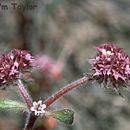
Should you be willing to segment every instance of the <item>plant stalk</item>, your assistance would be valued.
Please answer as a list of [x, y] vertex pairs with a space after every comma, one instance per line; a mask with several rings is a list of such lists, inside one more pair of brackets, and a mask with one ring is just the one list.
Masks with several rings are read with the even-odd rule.
[[27, 124], [26, 122], [24, 130], [32, 130], [34, 126], [35, 122], [38, 117], [36, 116], [31, 112], [32, 113], [29, 113], [27, 120]]
[[44, 105], [45, 103], [47, 108], [49, 106], [56, 101], [58, 99], [71, 90], [75, 88], [84, 84], [85, 83], [86, 83], [92, 79], [88, 79], [90, 78], [84, 76], [84, 77], [81, 78], [71, 83], [66, 86], [65, 86], [58, 91], [50, 97], [43, 102]]
[[30, 96], [25, 88], [25, 87], [20, 79], [18, 79], [16, 83], [17, 83], [18, 87], [17, 87], [19, 91], [19, 92], [26, 103], [28, 107], [29, 110], [32, 106], [33, 104], [33, 102]]

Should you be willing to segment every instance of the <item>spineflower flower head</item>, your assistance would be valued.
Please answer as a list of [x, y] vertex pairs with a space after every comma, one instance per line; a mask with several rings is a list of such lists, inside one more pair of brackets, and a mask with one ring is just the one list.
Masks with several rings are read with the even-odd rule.
[[39, 102], [34, 101], [33, 104], [33, 106], [29, 109], [33, 112], [35, 112], [33, 113], [37, 116], [43, 116], [44, 115], [46, 111], [45, 112], [46, 105], [42, 103], [42, 100], [37, 101]]
[[114, 44], [104, 44], [97, 46], [97, 54], [94, 58], [90, 60], [90, 62], [92, 66], [93, 73], [93, 77], [97, 79], [98, 81], [105, 82], [106, 84], [110, 83], [114, 86], [115, 90], [116, 88], [117, 90], [120, 85], [127, 85], [130, 78], [130, 57], [126, 54], [125, 53], [122, 48], [121, 48]]
[[4, 54], [0, 55], [0, 86], [3, 86], [1, 85], [6, 84], [18, 78], [19, 75], [22, 70], [23, 72], [23, 70], [28, 68], [30, 65], [31, 67], [31, 65], [33, 58], [27, 51], [23, 50], [14, 49], [14, 50], [11, 51], [11, 52]]

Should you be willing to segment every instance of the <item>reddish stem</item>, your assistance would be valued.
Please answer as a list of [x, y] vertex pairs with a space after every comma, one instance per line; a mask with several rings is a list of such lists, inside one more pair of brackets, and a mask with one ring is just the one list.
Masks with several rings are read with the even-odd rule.
[[83, 77], [71, 83], [66, 86], [65, 86], [58, 91], [50, 97], [43, 102], [45, 105], [46, 103], [47, 108], [49, 106], [58, 99], [65, 94], [71, 90], [89, 81], [90, 80], [92, 80], [87, 78], [88, 77]]
[[18, 87], [18, 89], [20, 93], [22, 96], [22, 97], [26, 103], [28, 107], [29, 110], [32, 106], [33, 104], [33, 102], [30, 96], [25, 88], [25, 87], [20, 79], [18, 79], [16, 83], [17, 83]]
[[34, 126], [35, 122], [38, 117], [36, 116], [32, 113], [31, 112], [28, 116], [27, 123], [26, 122], [24, 130], [32, 130]]
[[[28, 107], [29, 111], [31, 107], [32, 107], [33, 103], [33, 102], [30, 96], [25, 88], [25, 87], [20, 79], [18, 79], [16, 83], [17, 83], [19, 92], [21, 95], [23, 99], [26, 103]], [[27, 122], [25, 126], [24, 130], [32, 130], [35, 122], [37, 118], [36, 116], [35, 116], [31, 113], [29, 113], [27, 119], [28, 117]]]

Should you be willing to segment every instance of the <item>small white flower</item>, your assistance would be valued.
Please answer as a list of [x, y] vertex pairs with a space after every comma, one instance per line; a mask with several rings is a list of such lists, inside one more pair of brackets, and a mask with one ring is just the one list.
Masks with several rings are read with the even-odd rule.
[[101, 50], [102, 54], [107, 55], [112, 55], [114, 54], [110, 51], [105, 49], [103, 49]]
[[114, 54], [110, 51], [107, 51], [106, 54], [108, 55], [112, 55]]
[[34, 105], [30, 108], [31, 112], [32, 110], [36, 116], [42, 116], [45, 112], [46, 105], [44, 104], [42, 104], [42, 100], [37, 101], [39, 102], [34, 101], [33, 104]]
[[106, 51], [107, 53], [106, 49], [103, 49], [101, 50], [102, 54], [106, 55]]

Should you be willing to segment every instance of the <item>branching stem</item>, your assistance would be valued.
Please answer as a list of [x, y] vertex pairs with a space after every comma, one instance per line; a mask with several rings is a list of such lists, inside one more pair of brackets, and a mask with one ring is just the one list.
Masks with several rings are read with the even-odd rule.
[[[71, 83], [66, 86], [65, 86], [55, 93], [50, 97], [43, 102], [44, 105], [45, 103], [47, 107], [48, 107], [57, 100], [65, 94], [72, 90], [73, 89], [86, 83], [92, 79], [89, 79], [89, 78], [85, 76]], [[29, 95], [27, 91], [21, 81], [22, 80], [18, 80], [17, 82], [18, 88], [20, 92], [20, 93], [24, 99], [29, 109], [31, 108], [33, 103], [32, 100]], [[37, 118], [37, 116], [33, 115], [32, 111], [31, 113], [29, 113], [27, 122], [25, 126], [24, 130], [32, 130], [35, 122]]]

